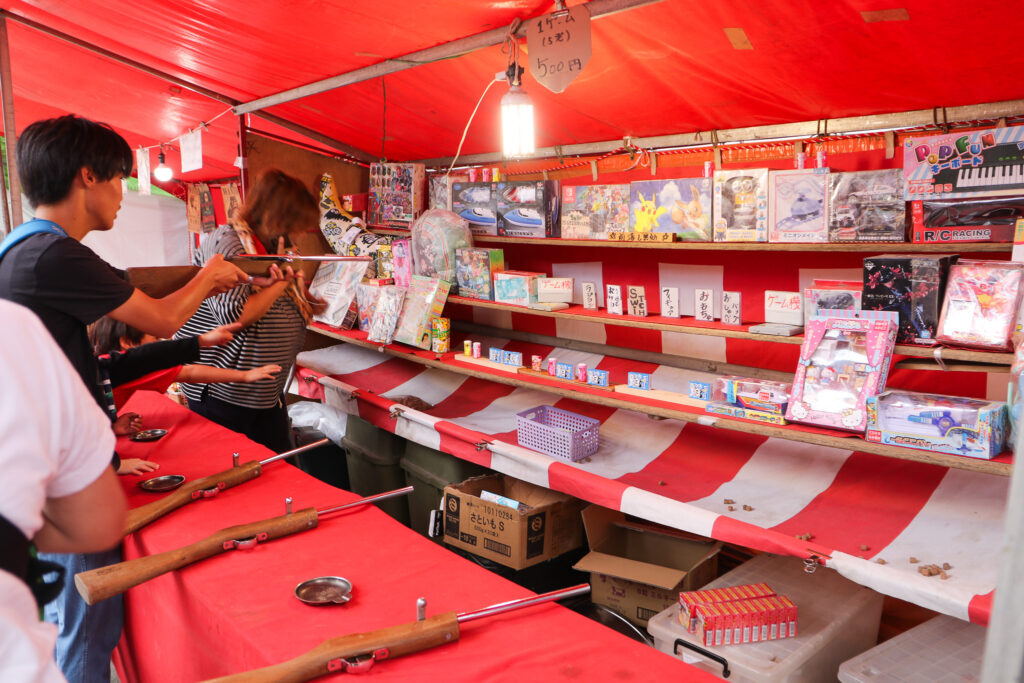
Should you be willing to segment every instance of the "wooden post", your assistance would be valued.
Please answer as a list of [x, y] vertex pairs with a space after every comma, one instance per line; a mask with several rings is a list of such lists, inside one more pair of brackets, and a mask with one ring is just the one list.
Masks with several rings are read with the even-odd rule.
[[0, 100], [3, 112], [3, 132], [5, 143], [5, 157], [9, 172], [10, 186], [9, 199], [5, 180], [0, 172], [0, 195], [2, 195], [2, 231], [5, 235], [22, 222], [21, 184], [19, 180], [15, 158], [16, 135], [9, 44], [6, 17], [0, 15]]

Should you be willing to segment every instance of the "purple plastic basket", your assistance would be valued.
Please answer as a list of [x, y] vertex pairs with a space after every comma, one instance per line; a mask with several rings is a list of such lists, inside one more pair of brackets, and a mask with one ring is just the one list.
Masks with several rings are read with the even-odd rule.
[[577, 462], [597, 452], [600, 422], [601, 421], [547, 405], [543, 405], [516, 414], [518, 444], [554, 457]]

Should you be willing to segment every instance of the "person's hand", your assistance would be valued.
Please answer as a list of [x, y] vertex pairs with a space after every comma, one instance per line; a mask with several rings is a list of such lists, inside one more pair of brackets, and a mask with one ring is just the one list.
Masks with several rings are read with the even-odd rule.
[[234, 334], [242, 329], [241, 324], [237, 323], [231, 323], [231, 324], [219, 326], [203, 334], [199, 335], [198, 342], [200, 347], [207, 347], [221, 345], [230, 342], [234, 338]]
[[243, 383], [251, 383], [266, 379], [270, 379], [282, 370], [281, 366], [274, 364], [269, 364], [263, 366], [245, 371], [243, 378]]
[[159, 463], [133, 458], [128, 459], [121, 459], [117, 474], [122, 475], [138, 475], [154, 471], [159, 468]]
[[285, 265], [283, 269], [275, 263], [270, 266], [267, 276], [252, 276], [250, 283], [254, 286], [266, 288], [279, 282], [289, 282], [295, 278], [294, 271], [290, 265]]
[[142, 428], [142, 417], [139, 413], [129, 412], [118, 416], [113, 425], [113, 430], [116, 435], [121, 436], [134, 434]]
[[210, 294], [219, 294], [230, 290], [239, 285], [250, 282], [249, 276], [236, 266], [224, 260], [223, 254], [214, 254], [205, 264], [202, 271], [210, 276], [212, 281]]

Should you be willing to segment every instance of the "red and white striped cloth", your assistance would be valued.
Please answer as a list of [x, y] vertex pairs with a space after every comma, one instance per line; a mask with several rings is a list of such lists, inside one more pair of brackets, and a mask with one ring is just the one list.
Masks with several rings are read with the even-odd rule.
[[[401, 436], [538, 485], [562, 491], [585, 500], [675, 528], [765, 551], [807, 558], [815, 554], [846, 577], [881, 592], [972, 622], [987, 624], [997, 577], [1009, 478], [878, 456], [853, 450], [844, 450], [742, 433], [673, 420], [654, 420], [642, 413], [603, 406], [443, 370], [342, 342], [337, 346], [300, 354], [298, 377], [321, 382], [299, 381], [300, 392], [327, 402]], [[601, 420], [600, 448], [587, 464], [563, 461], [517, 446], [515, 413], [541, 404], [553, 405]], [[507, 340], [475, 337], [485, 348], [495, 346], [572, 363], [609, 370], [612, 383], [623, 383], [626, 369], [652, 372], [655, 387], [686, 393], [688, 379], [709, 377], [692, 371]], [[413, 395], [435, 406], [428, 413], [412, 410], [387, 398]], [[951, 564], [948, 580], [920, 575], [919, 564]], [[733, 499], [735, 511], [729, 511], [724, 499]], [[795, 538], [810, 533], [810, 542]]]

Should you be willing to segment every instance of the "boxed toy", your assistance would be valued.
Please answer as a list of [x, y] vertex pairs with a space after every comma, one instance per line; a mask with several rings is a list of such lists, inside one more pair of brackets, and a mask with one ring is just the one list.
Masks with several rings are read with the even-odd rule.
[[451, 211], [468, 221], [471, 232], [475, 235], [497, 235], [497, 196], [495, 183], [487, 182], [456, 182], [452, 184], [451, 201]]
[[392, 286], [383, 286], [375, 303], [368, 336], [368, 341], [386, 344], [391, 344], [396, 325], [403, 306], [406, 291], [404, 287]]
[[710, 402], [705, 405], [705, 411], [708, 413], [727, 416], [770, 424], [783, 425], [788, 424], [781, 414], [750, 409], [728, 403], [720, 402]]
[[526, 306], [537, 302], [537, 278], [546, 277], [544, 273], [511, 270], [496, 273], [494, 277], [494, 298], [495, 302]]
[[862, 306], [863, 285], [860, 281], [821, 280], [815, 279], [810, 287], [804, 289], [804, 324], [808, 323], [812, 316], [825, 309], [834, 310], [860, 310]]
[[825, 311], [811, 318], [806, 329], [786, 416], [790, 420], [859, 432], [863, 432], [866, 426], [866, 399], [881, 392], [885, 384], [894, 347], [899, 314], [889, 311]]
[[424, 349], [431, 349], [432, 317], [437, 317], [441, 315], [449, 290], [449, 283], [442, 279], [414, 275], [404, 301], [394, 334], [394, 340]]
[[425, 165], [420, 163], [371, 163], [370, 168], [369, 199], [369, 209], [368, 224], [375, 226], [408, 228], [425, 208]]
[[826, 218], [826, 185], [829, 169], [824, 168], [771, 171], [769, 175], [769, 242], [828, 242], [828, 233]]
[[561, 190], [559, 181], [550, 180], [546, 181], [503, 181], [496, 184], [497, 235], [513, 237], [554, 238], [560, 237], [560, 206]]
[[309, 287], [311, 293], [328, 303], [326, 309], [315, 315], [313, 319], [337, 327], [345, 328], [350, 309], [356, 297], [357, 288], [366, 272], [370, 261], [338, 261], [321, 263]]
[[561, 237], [567, 239], [607, 239], [609, 232], [629, 232], [629, 184], [617, 184], [615, 185], [566, 186], [562, 188], [561, 221]]
[[674, 233], [680, 241], [711, 241], [712, 185], [710, 178], [681, 178], [662, 180], [638, 181], [630, 183], [630, 219], [631, 231], [639, 233]]
[[759, 379], [729, 376], [722, 376], [715, 379], [711, 400], [730, 404], [744, 408], [779, 415], [784, 414], [788, 403], [792, 385], [787, 383]]
[[768, 169], [743, 169], [739, 170], [719, 170], [714, 173], [714, 241], [737, 241], [766, 242], [768, 238]]
[[358, 330], [369, 332], [371, 327], [374, 309], [378, 298], [382, 290], [382, 286], [365, 283], [360, 283], [357, 288], [356, 294], [356, 298], [358, 310]]
[[896, 311], [899, 315], [899, 328], [896, 339], [897, 343], [908, 343], [934, 339], [942, 304], [942, 298], [950, 266], [958, 257], [954, 255], [906, 255], [885, 254], [865, 258], [861, 307], [865, 310]]
[[941, 134], [908, 138], [904, 140], [903, 171], [906, 181], [906, 199], [944, 198], [1022, 194], [1024, 190], [1024, 176], [1020, 175], [1021, 151], [1024, 141], [1024, 129], [1018, 125], [972, 131], [958, 131]]
[[867, 401], [868, 420], [865, 440], [900, 446], [986, 459], [990, 459], [1005, 451], [1009, 428], [1005, 403], [968, 398], [898, 391], [887, 391], [877, 396], [871, 397]]
[[828, 190], [829, 242], [905, 242], [906, 222], [905, 203], [902, 198], [902, 173], [900, 169], [879, 170], [837, 173], [830, 173], [828, 177]]
[[455, 182], [469, 182], [469, 174], [465, 171], [446, 174], [433, 174], [428, 177], [428, 207], [426, 208], [452, 210], [452, 199], [450, 189]]
[[1014, 227], [1018, 219], [1024, 219], [1024, 197], [954, 200], [915, 200], [911, 202], [911, 241], [919, 243], [1001, 242], [1012, 242], [1014, 238]]
[[1021, 286], [1024, 264], [1013, 262], [964, 260], [951, 266], [936, 337], [940, 342], [1001, 351], [1012, 351], [1011, 340], [1023, 290]]
[[411, 282], [412, 272], [412, 258], [410, 248], [410, 241], [407, 237], [400, 239], [394, 239], [391, 244], [391, 254], [393, 277], [395, 284], [401, 287], [407, 288]]
[[493, 275], [504, 270], [504, 258], [502, 249], [473, 248], [458, 248], [456, 252], [456, 274], [458, 285], [458, 292], [460, 296], [486, 300], [493, 300]]

